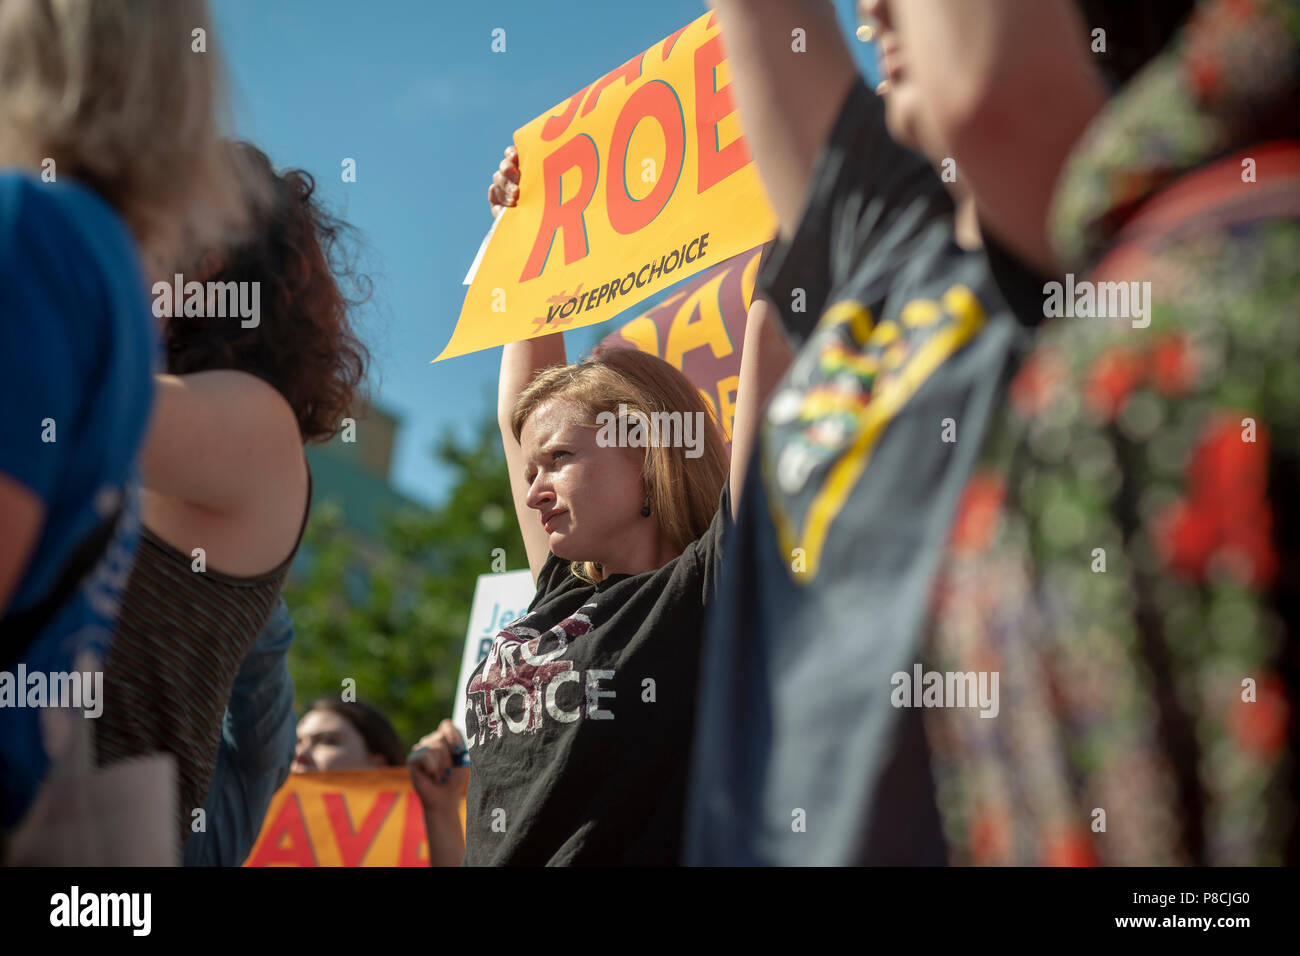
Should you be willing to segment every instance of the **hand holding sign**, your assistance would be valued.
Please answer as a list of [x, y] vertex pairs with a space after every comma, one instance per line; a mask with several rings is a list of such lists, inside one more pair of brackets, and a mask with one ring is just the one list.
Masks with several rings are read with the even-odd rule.
[[[706, 14], [515, 132], [516, 153], [503, 163], [488, 194], [491, 204], [505, 209], [472, 280], [455, 333], [439, 359], [604, 321], [685, 277], [769, 240], [775, 231], [775, 219], [740, 131], [716, 18]], [[518, 192], [515, 169], [529, 168], [529, 191]]]
[[464, 738], [450, 719], [442, 721], [437, 730], [423, 737], [407, 757], [412, 783], [427, 813], [455, 816], [467, 785], [469, 770], [463, 760], [466, 751]]
[[505, 207], [517, 205], [520, 178], [517, 149], [512, 145], [506, 148], [504, 152], [505, 157], [493, 177], [493, 184], [489, 189], [489, 200], [494, 218], [499, 216]]
[[467, 790], [469, 769], [463, 762], [466, 749], [464, 738], [451, 720], [443, 720], [437, 730], [421, 739], [408, 757], [408, 768], [413, 786], [423, 806], [431, 866], [459, 865], [465, 851], [465, 836], [461, 814]]

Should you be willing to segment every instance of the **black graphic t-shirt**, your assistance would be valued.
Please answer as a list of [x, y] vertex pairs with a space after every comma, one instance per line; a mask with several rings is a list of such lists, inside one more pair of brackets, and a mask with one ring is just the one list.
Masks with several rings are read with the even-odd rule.
[[[985, 253], [965, 251], [954, 242], [954, 205], [926, 159], [895, 144], [885, 132], [882, 103], [859, 81], [849, 95], [818, 161], [803, 218], [791, 242], [778, 242], [760, 273], [760, 289], [778, 307], [799, 354], [768, 403], [710, 618], [703, 659], [684, 860], [701, 864], [942, 864], [945, 854], [920, 712], [891, 705], [892, 676], [918, 664], [931, 584], [964, 485], [1026, 337], [995, 285]], [[1022, 309], [1041, 308], [1041, 296], [1025, 276]]]
[[572, 575], [569, 563], [550, 554], [538, 577], [536, 596], [525, 616], [503, 629], [464, 689], [471, 774], [467, 799], [466, 865], [627, 864], [671, 865], [679, 862], [689, 744], [694, 717], [700, 647], [706, 607], [715, 594], [723, 536], [730, 522], [730, 496], [724, 487], [718, 512], [706, 533], [661, 569], [636, 575], [614, 575], [593, 587]]

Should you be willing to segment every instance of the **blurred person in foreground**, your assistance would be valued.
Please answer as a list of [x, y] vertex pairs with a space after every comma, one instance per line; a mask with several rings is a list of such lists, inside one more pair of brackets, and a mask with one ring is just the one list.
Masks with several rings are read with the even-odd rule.
[[[0, 527], [0, 670], [46, 677], [80, 671], [86, 713], [105, 705], [86, 698], [110, 646], [110, 635], [138, 542], [140, 511], [137, 457], [149, 419], [158, 346], [146, 295], [146, 278], [189, 250], [227, 239], [243, 220], [238, 174], [219, 151], [220, 57], [214, 49], [199, 57], [191, 53], [191, 30], [212, 27], [202, 0], [149, 5], [118, 0], [8, 0], [0, 6], [0, 297], [5, 303], [0, 325]], [[122, 821], [151, 818], [146, 793], [90, 776], [89, 728], [80, 710], [6, 706], [0, 709], [0, 833], [12, 833], [26, 819], [23, 862], [160, 862]], [[42, 804], [37, 790], [49, 775], [52, 788]]]
[[[1110, 81], [1110, 98], [1098, 115], [1079, 125], [1069, 159], [1037, 171], [1052, 190], [1025, 195], [1013, 186], [1036, 157], [1014, 108], [1035, 97], [1029, 80], [1007, 67], [1026, 47], [994, 25], [1021, 4], [918, 0], [884, 4], [886, 36], [923, 37], [936, 56], [908, 64], [908, 85], [979, 199], [982, 220], [1022, 256], [1055, 261], [1069, 283], [1043, 289], [1043, 329], [972, 480], [942, 582], [927, 659], [939, 671], [1000, 670], [1003, 707], [996, 721], [950, 708], [927, 711], [937, 752], [936, 770], [955, 859], [978, 863], [1273, 865], [1299, 860], [1297, 772], [1300, 583], [1300, 385], [1300, 4], [1292, 0], [1203, 0], [1158, 55], [1112, 60], [1153, 17], [1169, 16], [1170, 5], [1115, 5], [1082, 0], [1083, 23], [1065, 39], [1068, 49], [1091, 49], [1100, 27], [1112, 52], [1094, 59]], [[956, 98], [979, 59], [989, 65], [991, 95]], [[990, 38], [979, 57], [967, 57], [972, 35]]]
[[[969, 69], [946, 87], [962, 103], [993, 94], [1005, 106], [1006, 87], [990, 85], [1008, 59], [988, 56], [989, 43], [1011, 29], [1021, 38], [1018, 78], [1033, 95], [1017, 103], [1018, 127], [985, 130], [994, 143], [1023, 148], [1033, 159], [1015, 181], [1027, 194], [1049, 194], [1053, 177], [1035, 169], [1063, 161], [1080, 129], [1105, 103], [1104, 81], [1072, 38], [1082, 32], [1079, 10], [1068, 0], [965, 6], [965, 59], [953, 57], [926, 36], [883, 30], [879, 48], [888, 80], [878, 98], [860, 81], [829, 3], [715, 0], [743, 128], [781, 226], [776, 250], [760, 272], [759, 288], [777, 307], [799, 354], [768, 404], [749, 483], [759, 492], [741, 504], [705, 647], [686, 848], [691, 863], [938, 864], [962, 857], [936, 767], [941, 751], [919, 693], [906, 686], [925, 663], [934, 589], [967, 481], [1042, 314], [1043, 261], [1020, 262], [985, 229], [970, 183], [906, 79], [913, 63], [942, 55]], [[970, 688], [969, 714], [997, 719], [998, 689], [986, 672], [984, 685]], [[790, 48], [793, 29], [804, 29], [810, 56]], [[883, 5], [868, 1], [861, 12], [881, 19]], [[1040, 38], [1060, 40], [1044, 51]]]

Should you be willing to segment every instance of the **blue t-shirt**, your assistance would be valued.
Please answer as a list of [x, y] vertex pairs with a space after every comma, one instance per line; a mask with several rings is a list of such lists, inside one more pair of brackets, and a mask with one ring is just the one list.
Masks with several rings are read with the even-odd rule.
[[[147, 426], [158, 345], [140, 261], [132, 235], [116, 212], [88, 188], [68, 182], [46, 183], [24, 172], [0, 171], [0, 409], [0, 472], [39, 496], [46, 512], [34, 549], [4, 614], [10, 616], [35, 606], [52, 590], [79, 543], [122, 502], [124, 513], [109, 545], [77, 593], [58, 610], [9, 668], [10, 680], [16, 683], [20, 666], [29, 674], [70, 672], [79, 653], [86, 649], [104, 658], [121, 594], [135, 551], [139, 525], [137, 456]], [[26, 811], [50, 764], [40, 738], [40, 710], [5, 699], [0, 708], [0, 788], [4, 828], [14, 826]], [[28, 687], [10, 685], [19, 695]]]

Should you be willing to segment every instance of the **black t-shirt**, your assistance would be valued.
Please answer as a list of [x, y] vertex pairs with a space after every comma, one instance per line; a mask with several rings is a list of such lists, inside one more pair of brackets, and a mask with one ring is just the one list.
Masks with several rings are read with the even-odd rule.
[[537, 593], [525, 616], [502, 630], [466, 686], [466, 723], [472, 768], [467, 799], [466, 865], [623, 864], [674, 864], [679, 862], [687, 772], [705, 609], [715, 593], [723, 537], [730, 522], [730, 496], [726, 487], [710, 529], [668, 564], [650, 573], [612, 576], [593, 586], [572, 575], [569, 563], [550, 554], [538, 577]]
[[[953, 203], [926, 159], [895, 144], [885, 132], [882, 103], [859, 81], [850, 93], [817, 164], [801, 224], [791, 242], [778, 242], [759, 275], [760, 290], [777, 306], [799, 354], [767, 406], [710, 619], [702, 666], [684, 859], [691, 864], [945, 863], [946, 857], [919, 709], [892, 706], [893, 676], [918, 664], [932, 581], [964, 485], [1026, 337], [995, 285], [985, 253], [965, 251], [954, 242]], [[1028, 278], [1010, 292], [1041, 312], [1041, 296]]]

